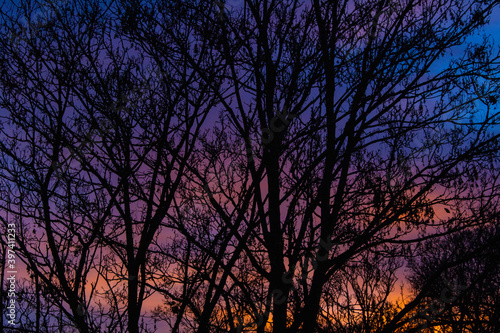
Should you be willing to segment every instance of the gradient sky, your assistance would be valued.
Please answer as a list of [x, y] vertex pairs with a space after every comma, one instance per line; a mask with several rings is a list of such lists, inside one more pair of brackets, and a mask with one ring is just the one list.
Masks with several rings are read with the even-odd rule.
[[[474, 36], [469, 41], [481, 41], [482, 35], [486, 34], [490, 34], [494, 40], [498, 43], [500, 43], [500, 8], [497, 7], [494, 12], [490, 20], [490, 24], [484, 27], [484, 31], [480, 31]], [[232, 6], [236, 6], [242, 2], [241, 0], [228, 0], [226, 4], [226, 8], [230, 8]], [[462, 46], [457, 48], [455, 56], [459, 56], [465, 49], [466, 43]], [[143, 311], [144, 310], [149, 310], [157, 304], [145, 304]], [[437, 65], [443, 64], [444, 67], [450, 58], [446, 57]], [[154, 300], [159, 302], [161, 301], [161, 297], [155, 297]], [[399, 289], [396, 288], [395, 293], [399, 293]], [[21, 267], [20, 260], [18, 266], [20, 269]]]

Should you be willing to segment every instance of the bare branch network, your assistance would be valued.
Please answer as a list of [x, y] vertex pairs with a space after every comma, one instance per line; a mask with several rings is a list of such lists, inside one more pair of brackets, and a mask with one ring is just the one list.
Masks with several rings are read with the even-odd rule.
[[[500, 46], [487, 32], [490, 20], [499, 11], [499, 1], [385, 0], [187, 0], [86, 0], [6, 0], [0, 6], [0, 282], [0, 311], [3, 316], [0, 332], [190, 332], [204, 333], [235, 332], [281, 333], [500, 332], [500, 229], [500, 109]], [[7, 272], [14, 263], [18, 272], [15, 279]]]

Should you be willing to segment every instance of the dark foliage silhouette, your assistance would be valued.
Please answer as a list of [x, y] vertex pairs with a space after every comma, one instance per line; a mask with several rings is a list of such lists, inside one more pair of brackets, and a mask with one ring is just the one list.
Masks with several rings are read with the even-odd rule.
[[[259, 0], [253, 1], [150, 1], [128, 0], [60, 1], [32, 0], [21, 3], [13, 1], [2, 4], [0, 35], [0, 199], [2, 228], [14, 223], [17, 229], [16, 253], [27, 268], [19, 305], [31, 311], [19, 312], [19, 329], [38, 331], [121, 332], [399, 332], [441, 327], [495, 330], [494, 324], [485, 324], [484, 309], [490, 321], [498, 319], [496, 281], [487, 282], [499, 248], [491, 241], [497, 235], [499, 187], [499, 50], [492, 37], [480, 35], [499, 1], [382, 0], [330, 1]], [[391, 296], [405, 266], [411, 265], [411, 293], [402, 304]], [[426, 312], [443, 290], [443, 281], [467, 286], [450, 301], [439, 301], [444, 311]]]

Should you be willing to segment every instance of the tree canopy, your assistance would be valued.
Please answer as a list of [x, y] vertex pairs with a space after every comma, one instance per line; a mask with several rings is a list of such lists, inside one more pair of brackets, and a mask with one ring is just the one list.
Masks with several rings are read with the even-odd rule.
[[[9, 229], [16, 228], [15, 256], [19, 266], [25, 266], [27, 275], [17, 274], [17, 326], [5, 323], [1, 328], [38, 332], [343, 332], [498, 331], [498, 246], [500, 152], [500, 48], [484, 30], [500, 1], [382, 0], [310, 0], [172, 1], [108, 0], [74, 1], [28, 0], [3, 2], [0, 17], [0, 198], [2, 233], [2, 311], [9, 300], [5, 287]], [[401, 281], [407, 281], [400, 298], [395, 291]]]

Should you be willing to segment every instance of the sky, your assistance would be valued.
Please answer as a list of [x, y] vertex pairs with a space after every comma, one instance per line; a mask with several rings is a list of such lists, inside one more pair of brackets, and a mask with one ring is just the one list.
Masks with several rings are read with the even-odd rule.
[[[491, 18], [489, 25], [485, 26], [483, 33], [481, 32], [472, 38], [471, 41], [480, 41], [482, 34], [491, 34], [494, 39], [498, 42], [500, 42], [500, 10], [498, 7], [494, 12]], [[234, 6], [242, 2], [239, 0], [228, 0], [226, 4], [226, 9], [228, 5], [229, 6]], [[463, 51], [464, 46], [457, 48], [457, 51]], [[395, 292], [400, 292], [396, 288]], [[149, 308], [149, 305], [144, 308]]]

